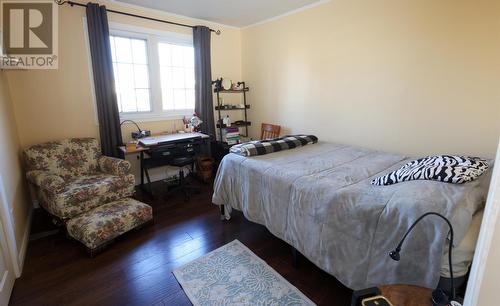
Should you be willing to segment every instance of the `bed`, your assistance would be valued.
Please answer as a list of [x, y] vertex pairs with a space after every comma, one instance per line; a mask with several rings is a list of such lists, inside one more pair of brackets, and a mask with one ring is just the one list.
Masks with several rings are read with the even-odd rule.
[[443, 214], [451, 220], [455, 231], [455, 245], [459, 244], [468, 230], [474, 213], [484, 207], [491, 170], [472, 182], [460, 185], [429, 181], [411, 181], [388, 186], [374, 186], [370, 184], [373, 178], [398, 168], [410, 160], [404, 156], [335, 143], [319, 142], [307, 146], [260, 156], [246, 157], [234, 154], [227, 154], [220, 164], [214, 185], [213, 204], [225, 206], [225, 215], [229, 218], [232, 209], [241, 210], [248, 220], [267, 226], [269, 231], [295, 248], [320, 268], [334, 276], [348, 287], [355, 290], [383, 284], [408, 284], [433, 288], [438, 284], [448, 229], [445, 223], [433, 218], [424, 219], [414, 231], [404, 244], [400, 262], [391, 261], [388, 254], [397, 244], [408, 227], [423, 213], [433, 211]]

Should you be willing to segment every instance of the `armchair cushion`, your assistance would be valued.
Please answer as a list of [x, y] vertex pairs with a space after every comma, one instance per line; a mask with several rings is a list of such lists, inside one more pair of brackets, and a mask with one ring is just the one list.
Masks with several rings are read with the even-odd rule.
[[42, 189], [42, 196], [49, 212], [63, 219], [71, 218], [105, 203], [130, 196], [134, 193], [135, 178], [132, 174], [120, 176], [101, 173], [99, 174], [85, 176], [68, 182], [62, 191], [56, 193], [52, 193], [48, 190]]
[[106, 156], [101, 156], [98, 161], [99, 166], [101, 172], [114, 175], [118, 175], [119, 176], [128, 174], [130, 170], [131, 166], [130, 162], [129, 162], [125, 160]]
[[26, 177], [27, 176], [28, 181], [41, 188], [51, 192], [51, 193], [55, 193], [60, 192], [65, 188], [66, 183], [63, 178], [57, 175], [49, 173], [48, 171], [37, 170], [27, 171]]

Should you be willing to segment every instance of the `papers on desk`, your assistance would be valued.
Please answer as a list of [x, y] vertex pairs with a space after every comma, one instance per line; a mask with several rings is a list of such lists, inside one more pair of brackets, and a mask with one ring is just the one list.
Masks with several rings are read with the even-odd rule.
[[191, 133], [181, 133], [171, 134], [159, 135], [143, 138], [139, 140], [140, 144], [145, 147], [155, 146], [159, 144], [172, 143], [193, 139], [205, 138], [209, 138], [209, 136], [202, 133], [195, 132]]

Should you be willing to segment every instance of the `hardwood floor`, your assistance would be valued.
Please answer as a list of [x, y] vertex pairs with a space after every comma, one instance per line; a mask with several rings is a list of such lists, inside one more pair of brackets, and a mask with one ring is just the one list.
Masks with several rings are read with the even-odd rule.
[[[211, 204], [211, 186], [203, 186], [201, 193], [193, 195], [190, 202], [184, 202], [183, 197], [179, 194], [165, 200], [159, 190], [164, 186], [156, 183], [157, 199], [152, 200], [138, 191], [136, 198], [153, 206], [155, 223], [138, 231], [132, 231], [119, 238], [102, 253], [93, 258], [88, 257], [82, 245], [61, 233], [30, 241], [22, 277], [17, 279], [10, 301], [12, 305], [191, 305], [171, 271], [175, 268], [207, 253], [233, 240], [238, 239], [317, 304], [345, 306], [350, 304], [351, 291], [335, 279], [303, 258], [298, 268], [292, 267], [290, 247], [285, 243], [268, 232], [266, 228], [246, 220], [241, 213], [235, 212], [231, 221], [220, 222], [218, 208]], [[40, 231], [45, 227], [51, 231], [50, 219], [39, 213], [34, 222], [33, 231]]]

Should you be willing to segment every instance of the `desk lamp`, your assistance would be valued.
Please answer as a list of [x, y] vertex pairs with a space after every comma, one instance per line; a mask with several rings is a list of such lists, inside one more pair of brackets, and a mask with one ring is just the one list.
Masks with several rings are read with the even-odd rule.
[[151, 131], [147, 130], [141, 130], [141, 129], [135, 121], [131, 120], [125, 120], [120, 123], [120, 127], [121, 126], [126, 122], [129, 122], [135, 125], [138, 130], [131, 133], [132, 138], [136, 140], [142, 138], [146, 137], [151, 136]]
[[447, 218], [440, 214], [435, 212], [428, 212], [418, 218], [409, 228], [395, 249], [388, 254], [393, 260], [398, 261], [400, 260], [400, 253], [402, 245], [405, 240], [409, 234], [417, 224], [424, 218], [430, 215], [435, 215], [441, 218], [448, 224], [450, 233], [450, 240], [448, 254], [448, 260], [450, 275], [450, 297], [441, 289], [437, 289], [433, 291], [432, 296], [432, 302], [434, 306], [445, 306], [450, 305], [457, 306], [462, 305], [455, 301], [455, 293], [453, 272], [452, 265], [452, 252], [454, 235], [453, 228], [450, 222]]

